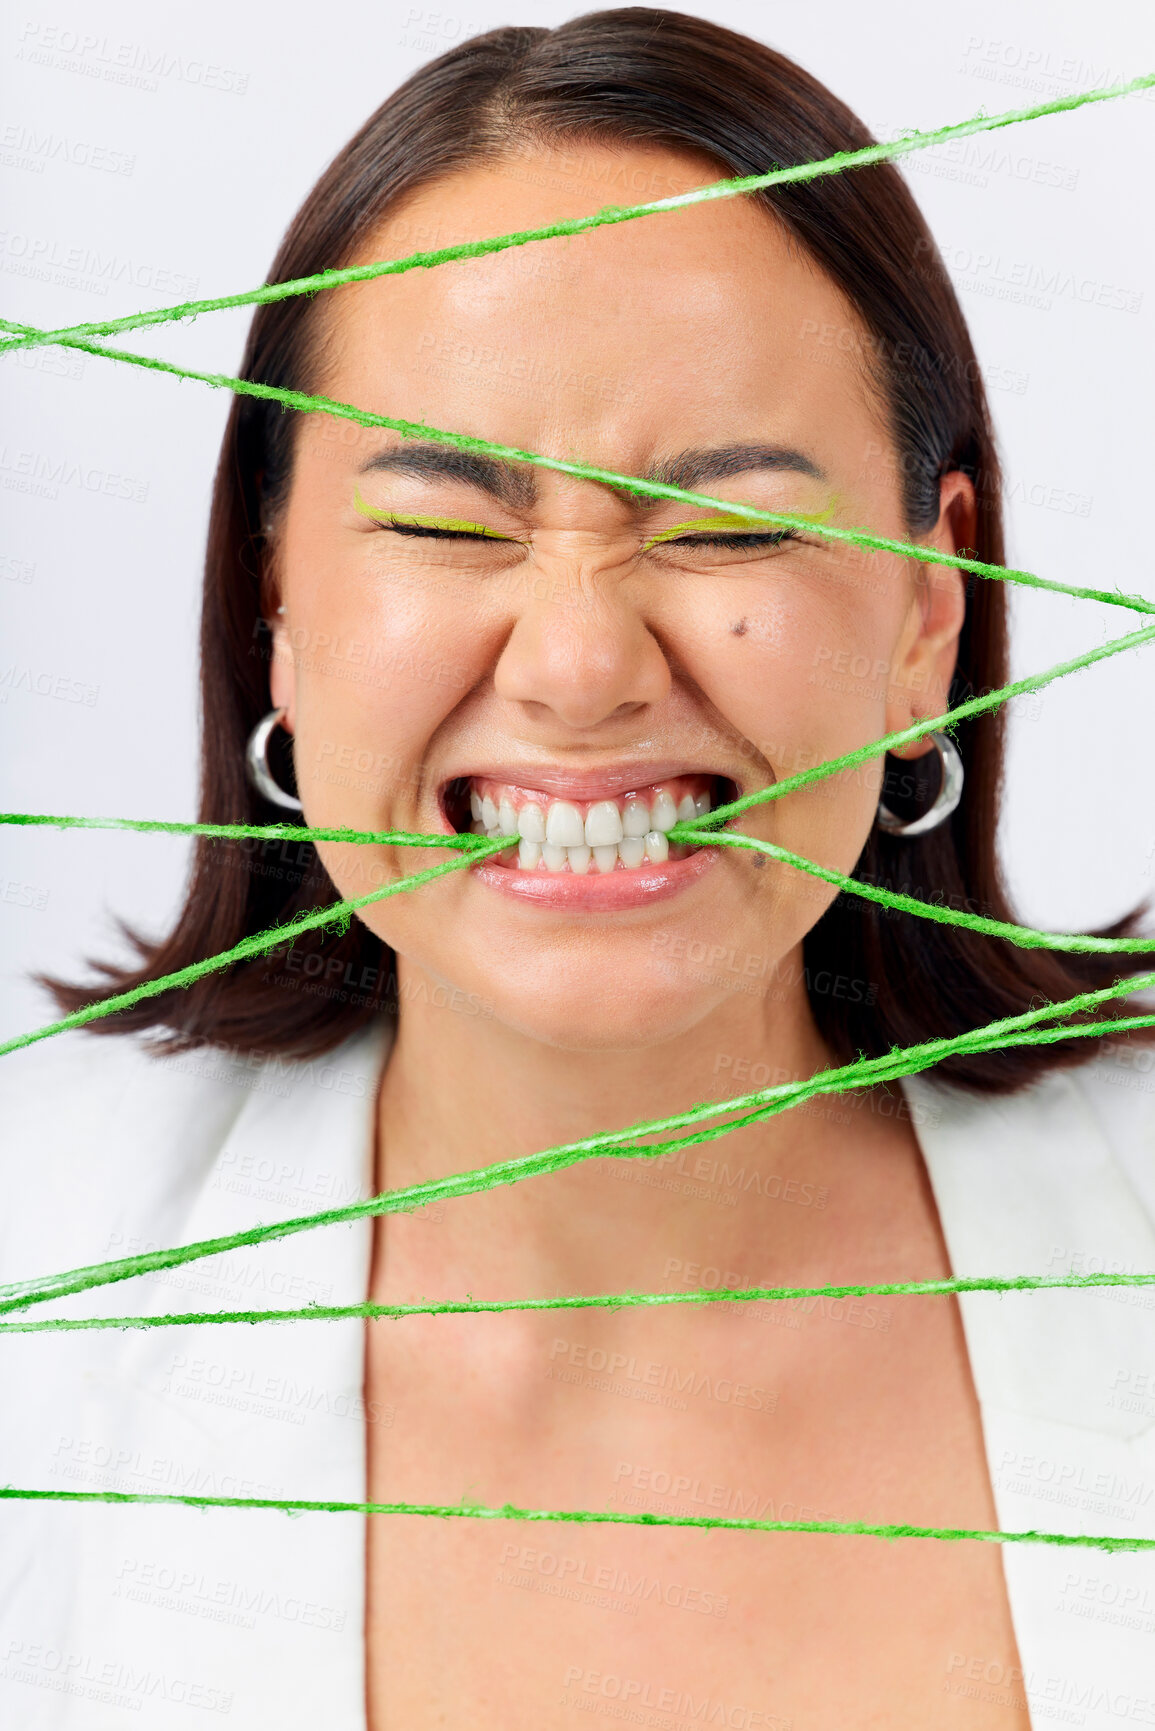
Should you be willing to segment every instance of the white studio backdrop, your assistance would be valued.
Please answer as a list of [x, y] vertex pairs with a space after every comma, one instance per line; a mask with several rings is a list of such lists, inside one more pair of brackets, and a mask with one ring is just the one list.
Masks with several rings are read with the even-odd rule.
[[[523, 0], [454, 0], [450, 10], [408, 0], [347, 0], [333, 8], [209, 0], [177, 17], [137, 0], [21, 0], [0, 33], [0, 301], [4, 317], [54, 327], [252, 287], [263, 280], [285, 226], [323, 166], [386, 95], [421, 65], [466, 37], [503, 23], [554, 25], [588, 7]], [[0, 809], [189, 820], [195, 815], [197, 599], [211, 479], [228, 404], [225, 393], [50, 347], [1, 358], [0, 495]], [[1155, 235], [1146, 214], [1155, 130], [1155, 90], [905, 157], [902, 164], [954, 277], [989, 387], [1008, 478], [1009, 562], [1052, 578], [1155, 595], [1155, 570], [1140, 525], [1150, 487]], [[684, 8], [760, 38], [812, 70], [882, 138], [1021, 107], [1155, 70], [1155, 14], [1132, 0], [978, 0], [963, 12], [914, 0], [771, 5], [735, 0], [688, 0]], [[1013, 707], [1002, 848], [1019, 916], [1032, 924], [1082, 931], [1116, 917], [1155, 889], [1155, 646], [1084, 671]], [[76, 972], [82, 956], [115, 952], [114, 915], [158, 933], [178, 905], [190, 843], [143, 834], [0, 829], [0, 1038], [37, 1026], [54, 1014], [31, 971]], [[1121, 609], [1015, 590], [1013, 675], [1031, 673], [1144, 623]], [[126, 336], [124, 345], [207, 370], [236, 371], [249, 314], [244, 310]]]

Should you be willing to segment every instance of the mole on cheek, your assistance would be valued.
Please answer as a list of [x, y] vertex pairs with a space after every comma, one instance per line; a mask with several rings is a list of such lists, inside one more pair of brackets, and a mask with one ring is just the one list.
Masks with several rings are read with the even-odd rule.
[[742, 636], [746, 634], [747, 628], [747, 622], [745, 616], [736, 623], [731, 626], [731, 633], [736, 636]]

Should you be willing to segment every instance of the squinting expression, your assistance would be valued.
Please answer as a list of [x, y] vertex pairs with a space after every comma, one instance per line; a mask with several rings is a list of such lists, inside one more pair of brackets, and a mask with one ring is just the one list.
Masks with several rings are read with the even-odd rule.
[[[487, 830], [512, 837], [501, 858], [364, 910], [365, 921], [415, 969], [492, 1002], [496, 1017], [534, 1039], [568, 1048], [641, 1048], [695, 1027], [730, 994], [722, 979], [656, 965], [676, 938], [773, 960], [790, 956], [835, 893], [816, 879], [737, 849], [675, 847], [665, 837], [676, 818], [759, 788], [944, 708], [964, 604], [960, 573], [690, 506], [312, 415], [299, 423], [292, 487], [272, 540], [276, 614], [271, 693], [295, 737], [296, 772], [308, 824], [413, 831]], [[324, 340], [312, 389], [372, 411], [832, 524], [908, 539], [886, 414], [850, 343], [820, 337], [862, 330], [845, 299], [761, 206], [731, 199], [330, 293], [318, 306]], [[464, 171], [405, 200], [354, 263], [397, 255], [389, 229], [400, 213], [453, 238], [479, 238], [596, 210], [605, 199], [548, 152]], [[745, 813], [734, 826], [848, 873], [874, 822], [881, 767], [840, 775]], [[320, 845], [320, 855], [342, 896], [449, 858], [445, 851]], [[957, 473], [942, 481], [942, 515], [926, 542], [950, 553], [970, 535], [970, 483]], [[711, 161], [650, 149], [627, 152], [640, 168], [687, 187], [721, 178]]]

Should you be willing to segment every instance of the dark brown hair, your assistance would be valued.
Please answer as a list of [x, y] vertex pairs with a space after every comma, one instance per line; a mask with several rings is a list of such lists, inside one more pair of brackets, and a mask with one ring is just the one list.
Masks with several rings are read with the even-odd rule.
[[[348, 263], [401, 196], [467, 166], [542, 142], [568, 148], [653, 144], [709, 156], [724, 177], [802, 163], [874, 142], [862, 122], [801, 67], [759, 43], [698, 18], [661, 10], [627, 8], [586, 14], [555, 29], [510, 27], [476, 37], [424, 67], [381, 106], [321, 177], [289, 229], [269, 277], [280, 282]], [[924, 533], [938, 519], [938, 478], [953, 468], [969, 474], [977, 489], [976, 557], [1004, 562], [999, 462], [983, 385], [963, 316], [933, 239], [899, 171], [886, 162], [756, 194], [844, 295], [867, 333], [866, 358], [886, 407], [909, 535]], [[828, 1044], [846, 1060], [957, 1033], [1115, 980], [1142, 960], [1030, 950], [840, 895], [805, 938], [804, 960], [812, 1010]], [[203, 721], [200, 819], [261, 824], [284, 818], [249, 787], [243, 767], [246, 736], [269, 707], [268, 634], [262, 620], [262, 525], [289, 487], [295, 418], [277, 405], [238, 396], [232, 406], [217, 474], [209, 531], [201, 634]], [[94, 1032], [158, 1029], [168, 1050], [211, 1040], [253, 1053], [320, 1054], [397, 1000], [391, 952], [355, 919], [344, 931], [313, 932], [287, 951], [244, 962], [90, 1024]], [[310, 844], [199, 840], [183, 909], [169, 937], [140, 948], [138, 968], [103, 967], [98, 987], [50, 984], [68, 1011], [176, 970], [339, 896]], [[963, 800], [951, 820], [909, 841], [873, 830], [855, 869], [860, 879], [1004, 920], [1011, 918], [995, 852], [1004, 724], [1000, 710], [965, 722], [956, 732], [967, 773]], [[276, 386], [310, 391], [316, 322], [312, 297], [295, 297], [257, 308], [241, 374]], [[971, 578], [951, 702], [1001, 686], [1007, 679], [1005, 586]], [[1100, 1042], [1088, 1039], [946, 1060], [941, 1077], [980, 1092], [1021, 1088], [1049, 1067], [1085, 1060]], [[637, 193], [609, 178], [606, 202], [631, 203]], [[904, 789], [889, 781], [887, 802], [901, 811]], [[1134, 916], [1109, 929], [1112, 936], [1134, 930]]]

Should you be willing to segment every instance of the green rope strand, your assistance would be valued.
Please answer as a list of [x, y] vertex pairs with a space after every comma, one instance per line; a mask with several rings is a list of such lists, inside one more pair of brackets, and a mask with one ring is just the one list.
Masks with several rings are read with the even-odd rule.
[[[782, 527], [802, 528], [845, 543], [1153, 614], [1155, 605], [1138, 596], [1067, 585], [856, 530], [844, 530], [529, 452], [393, 418], [369, 415], [351, 406], [108, 349], [87, 340], [95, 335], [325, 288], [504, 249], [693, 204], [859, 167], [954, 138], [1137, 91], [1155, 84], [1155, 74], [993, 118], [980, 115], [971, 121], [764, 175], [722, 182], [669, 199], [468, 245], [262, 288], [245, 294], [56, 332], [0, 321], [15, 338], [0, 349], [55, 343], [311, 412], [319, 412], [585, 478], [650, 497], [671, 498]], [[1155, 1014], [1055, 1027], [1038, 1025], [1150, 986], [1155, 976], [1145, 976], [1041, 1008], [947, 1040], [934, 1041], [726, 1102], [702, 1105], [667, 1119], [382, 1195], [363, 1204], [8, 1287], [3, 1312], [323, 1224], [415, 1206], [437, 1197], [472, 1193], [591, 1157], [651, 1158], [725, 1134], [823, 1092], [841, 1092], [918, 1072], [950, 1055], [1119, 1032], [1155, 1024]], [[817, 1532], [864, 1536], [1040, 1543], [1118, 1551], [1155, 1548], [1155, 1540], [850, 1522], [796, 1522], [592, 1511], [529, 1510], [504, 1506], [327, 1502], [1, 1488], [4, 1499], [262, 1508], [289, 1512], [405, 1513], [426, 1516]], [[568, 1309], [685, 1302], [989, 1290], [1154, 1283], [1155, 1275], [972, 1278], [867, 1286], [657, 1294], [396, 1306], [307, 1307], [303, 1312], [196, 1313], [185, 1317], [66, 1319], [0, 1324], [7, 1331], [170, 1325], [178, 1322], [296, 1320], [516, 1309]], [[309, 831], [303, 826], [276, 825], [257, 832], [271, 839], [315, 839], [456, 847], [460, 857], [248, 939], [231, 950], [0, 1046], [0, 1055], [167, 989], [178, 987], [312, 928], [344, 922], [360, 907], [505, 850], [509, 839], [429, 837], [400, 832]], [[674, 838], [750, 848], [872, 900], [1031, 946], [1151, 949], [1147, 940], [1105, 940], [1046, 933], [940, 908], [856, 882], [757, 838], [700, 829], [697, 821], [675, 827]], [[254, 834], [253, 826], [195, 825], [6, 814], [2, 821], [68, 827], [114, 827], [239, 839]], [[714, 827], [759, 802], [880, 753], [876, 743], [707, 815]], [[745, 1115], [666, 1143], [632, 1148], [625, 1139], [686, 1126], [748, 1107]], [[1089, 664], [1104, 652], [1090, 652], [1049, 677]], [[947, 718], [905, 732], [918, 738]], [[976, 699], [968, 712], [992, 706], [990, 699]], [[1128, 647], [1153, 633], [1135, 633]]]
[[[1046, 671], [962, 704], [941, 716], [894, 733], [680, 825], [668, 832], [675, 842], [743, 847], [764, 853], [847, 892], [905, 913], [999, 937], [1028, 948], [1045, 948], [1072, 953], [1145, 953], [1155, 949], [1155, 938], [1102, 938], [1087, 934], [1055, 934], [950, 908], [865, 883], [759, 839], [735, 833], [715, 833], [708, 827], [842, 769], [867, 761], [892, 745], [904, 744], [954, 720], [994, 707], [1009, 695], [1036, 689], [1060, 676], [1155, 638], [1154, 626], [1096, 648]], [[87, 1006], [45, 1026], [0, 1042], [0, 1057], [127, 1008], [146, 997], [184, 987], [211, 972], [264, 952], [306, 931], [346, 920], [359, 908], [501, 852], [510, 845], [510, 838], [332, 830], [290, 825], [257, 826], [165, 823], [153, 820], [109, 819], [2, 813], [0, 824], [131, 829], [236, 838], [247, 836], [458, 847], [462, 857], [361, 897], [338, 903], [244, 939], [225, 952]]]
[[[844, 893], [851, 893], [896, 911], [1004, 939], [1021, 947], [1076, 953], [1147, 953], [1155, 951], [1155, 935], [1115, 939], [1086, 934], [1053, 933], [954, 909], [864, 882], [832, 868], [824, 867], [776, 844], [739, 833], [716, 833], [699, 828], [719, 813], [714, 811], [701, 818], [677, 824], [667, 833], [674, 844], [730, 847], [755, 851], [827, 883]], [[393, 845], [462, 847], [476, 855], [491, 837], [307, 829], [293, 826], [257, 826], [160, 823], [151, 821], [60, 818], [30, 814], [0, 813], [0, 824], [43, 824], [68, 828], [114, 828], [202, 835], [252, 836], [269, 839], [332, 840]], [[84, 1009], [69, 1017], [0, 1045], [0, 1056], [79, 1025], [75, 1015], [87, 1022], [123, 1010], [142, 997], [186, 985], [207, 972], [272, 947], [316, 924], [325, 924], [370, 901], [382, 899], [382, 891], [370, 896], [336, 904], [295, 922], [254, 935], [228, 951]], [[388, 893], [417, 886], [433, 874], [415, 874], [390, 887]], [[784, 787], [776, 784], [738, 803], [745, 810]], [[516, 838], [505, 837], [502, 846], [516, 845]], [[499, 850], [494, 843], [485, 857]]]
[[[1153, 640], [1155, 625], [1123, 636], [1055, 665], [1041, 673], [1019, 679], [986, 694], [965, 701], [939, 715], [893, 731], [868, 744], [800, 772], [685, 823], [670, 832], [675, 840], [698, 843], [703, 839], [701, 832], [746, 810], [873, 759], [998, 706], [1012, 698], [1034, 692], [1070, 673]], [[247, 839], [346, 842], [356, 844], [457, 847], [464, 850], [483, 846], [486, 838], [468, 835], [314, 828], [294, 824], [252, 825], [172, 822], [153, 820], [0, 812], [0, 825], [112, 830], [210, 837], [216, 839]]]
[[889, 1539], [910, 1538], [998, 1543], [1029, 1543], [1119, 1552], [1155, 1550], [1155, 1539], [1142, 1537], [955, 1528], [868, 1522], [765, 1520], [752, 1517], [673, 1515], [645, 1512], [524, 1509], [508, 1503], [494, 1508], [476, 1503], [434, 1504], [249, 1498], [169, 1493], [27, 1489], [0, 1485], [0, 1499], [76, 1503], [133, 1504], [261, 1510], [295, 1514], [323, 1512], [368, 1515], [407, 1515], [449, 1519], [509, 1520], [582, 1525], [627, 1525], [741, 1531], [816, 1533]]
[[[880, 905], [929, 920], [1004, 939], [1020, 947], [1045, 949], [1071, 953], [1147, 953], [1155, 951], [1155, 933], [1145, 937], [1111, 939], [1085, 935], [1048, 933], [933, 903], [856, 880], [832, 868], [826, 868], [773, 843], [739, 833], [722, 832], [693, 837], [702, 845], [715, 845], [753, 850], [836, 887], [842, 893], [851, 892]], [[677, 824], [670, 833], [671, 839], [680, 841]]]
[[95, 1003], [86, 1006], [57, 1021], [0, 1043], [0, 1057], [129, 1007], [143, 999], [174, 989], [186, 987], [209, 973], [262, 954], [282, 943], [289, 943], [307, 931], [324, 928], [347, 929], [352, 912], [460, 869], [508, 848], [508, 838], [500, 841], [477, 837], [478, 846], [445, 863], [411, 875], [358, 897], [340, 901], [258, 934], [244, 938], [228, 950]]
[[[322, 413], [367, 427], [396, 431], [408, 439], [420, 439], [510, 462], [520, 462], [648, 497], [688, 503], [760, 523], [792, 528], [871, 551], [886, 551], [924, 563], [945, 566], [993, 580], [1003, 580], [1048, 592], [1097, 601], [1155, 615], [1155, 603], [1135, 594], [1065, 584], [1030, 573], [875, 534], [863, 529], [840, 529], [804, 515], [768, 511], [750, 505], [574, 461], [565, 460], [401, 418], [372, 413], [330, 398], [271, 386], [229, 375], [205, 372], [128, 351], [116, 350], [77, 338], [60, 339], [63, 345], [119, 362], [266, 401], [275, 401], [302, 413]], [[36, 327], [8, 327], [35, 332]]]
[[233, 1310], [68, 1318], [52, 1317], [0, 1323], [0, 1334], [138, 1329], [230, 1324], [289, 1323], [302, 1321], [393, 1320], [422, 1316], [623, 1309], [732, 1302], [798, 1302], [805, 1299], [838, 1299], [864, 1297], [946, 1296], [977, 1292], [1002, 1293], [1033, 1290], [1146, 1287], [1155, 1285], [1154, 1271], [999, 1277], [952, 1277], [925, 1281], [881, 1282], [802, 1287], [772, 1286], [649, 1293], [623, 1293], [486, 1301], [472, 1299], [398, 1304], [365, 1302], [346, 1305], [312, 1305], [276, 1310]]
[[[1132, 1031], [1155, 1024], [1155, 1012], [1049, 1029], [1038, 1025], [1059, 1016], [1084, 1013], [1118, 997], [1155, 986], [1152, 973], [1002, 1019], [979, 1029], [820, 1072], [808, 1079], [782, 1084], [723, 1101], [704, 1102], [680, 1113], [436, 1179], [427, 1180], [351, 1204], [191, 1243], [0, 1286], [0, 1315], [35, 1304], [314, 1229], [383, 1214], [411, 1211], [428, 1203], [474, 1194], [601, 1157], [652, 1159], [720, 1137], [824, 1093], [841, 1093], [927, 1070], [948, 1056]], [[644, 1146], [634, 1145], [635, 1139], [693, 1126], [687, 1136]], [[729, 1113], [744, 1114], [725, 1124], [701, 1127], [705, 1120]]]
[[229, 824], [0, 812], [0, 826], [49, 827], [64, 829], [109, 830], [203, 837], [225, 840], [259, 839], [266, 841], [328, 841], [361, 845], [441, 847], [472, 851], [485, 847], [488, 838], [470, 834], [449, 834], [391, 831], [361, 831], [344, 828], [315, 828], [285, 823], [266, 825]]
[[[898, 138], [850, 151], [840, 151], [825, 159], [750, 176], [728, 178], [677, 196], [626, 207], [608, 207], [593, 215], [430, 251], [421, 251], [400, 259], [324, 272], [231, 295], [132, 314], [120, 318], [19, 335], [17, 340], [0, 346], [0, 351], [47, 343], [62, 344], [75, 338], [91, 338], [154, 325], [194, 319], [203, 313], [274, 302], [304, 294], [311, 295], [337, 286], [488, 255], [534, 242], [576, 235], [590, 230], [719, 199], [726, 199], [871, 165], [957, 139], [1135, 93], [1155, 85], [1155, 73], [1115, 85], [1081, 92], [991, 117], [984, 114], [930, 131], [909, 131]], [[28, 329], [0, 320], [0, 329], [23, 333]]]
[[695, 828], [702, 829], [730, 820], [751, 806], [778, 798], [844, 770], [853, 768], [934, 732], [954, 727], [958, 722], [998, 707], [1014, 697], [1036, 691], [1064, 676], [1131, 648], [1139, 647], [1155, 637], [1154, 631], [1146, 627], [1053, 666], [1042, 673], [1018, 680], [988, 693], [967, 700], [935, 717], [888, 734], [875, 741], [788, 777], [768, 787], [717, 808], [695, 820]]

